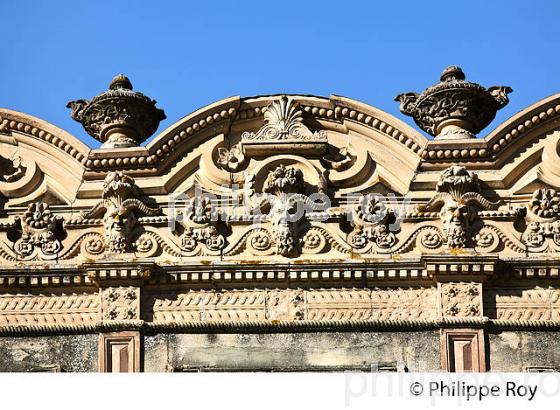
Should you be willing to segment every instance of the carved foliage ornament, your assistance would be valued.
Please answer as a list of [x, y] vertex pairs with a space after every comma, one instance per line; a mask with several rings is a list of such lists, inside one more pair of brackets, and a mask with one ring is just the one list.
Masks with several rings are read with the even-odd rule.
[[121, 172], [110, 172], [104, 180], [102, 200], [91, 209], [82, 215], [83, 218], [95, 218], [103, 215], [104, 234], [106, 243], [105, 246], [107, 251], [117, 254], [130, 251], [132, 240], [132, 234], [138, 223], [138, 216], [143, 215], [156, 215], [160, 212], [159, 208], [151, 208], [146, 205], [138, 198], [139, 194], [138, 189], [133, 179]]
[[482, 285], [479, 283], [460, 282], [460, 283], [441, 283], [442, 303], [442, 310], [443, 316], [468, 317], [475, 317], [482, 316]]
[[17, 254], [24, 257], [29, 257], [34, 253], [35, 249], [39, 249], [43, 254], [44, 257], [55, 256], [62, 249], [62, 245], [58, 237], [62, 224], [62, 217], [52, 214], [48, 204], [41, 202], [36, 202], [30, 204], [20, 219], [22, 233], [21, 238], [15, 242], [14, 249]]
[[1, 179], [0, 182], [4, 181], [9, 183], [17, 181], [23, 177], [25, 173], [25, 166], [23, 162], [20, 157], [17, 155], [12, 158], [13, 159], [8, 159], [0, 156], [0, 175]]
[[185, 230], [181, 237], [181, 248], [187, 252], [192, 252], [196, 250], [199, 244], [205, 244], [208, 249], [212, 251], [218, 251], [224, 248], [225, 244], [225, 239], [219, 232], [217, 226], [218, 220], [217, 213], [210, 199], [206, 197], [202, 196], [191, 199], [189, 206], [186, 220], [182, 222]]
[[110, 287], [102, 290], [101, 296], [102, 296], [103, 319], [110, 321], [117, 321], [136, 320], [140, 318], [140, 290], [136, 287]]
[[491, 202], [484, 198], [480, 192], [481, 188], [476, 174], [469, 171], [464, 167], [460, 166], [452, 166], [442, 172], [440, 179], [436, 186], [437, 194], [426, 204], [417, 208], [421, 211], [428, 211], [440, 208], [440, 216], [443, 226], [444, 240], [449, 248], [463, 248], [471, 245], [471, 241], [469, 229], [472, 224], [477, 217], [477, 207], [484, 209], [496, 209], [499, 204]]
[[556, 245], [560, 247], [560, 195], [556, 190], [552, 189], [542, 188], [533, 193], [529, 206], [530, 211], [535, 215], [545, 220], [536, 221], [532, 221], [527, 224], [527, 228], [523, 235], [523, 240], [529, 247], [539, 247], [543, 245], [547, 238], [551, 238]]
[[354, 214], [352, 218], [352, 222], [355, 230], [348, 235], [348, 242], [353, 248], [360, 249], [364, 248], [372, 241], [379, 249], [389, 249], [396, 243], [397, 239], [395, 235], [390, 229], [391, 222], [395, 217], [394, 211], [387, 208], [385, 202], [375, 195], [362, 196], [354, 208]]
[[250, 154], [258, 154], [286, 152], [291, 153], [296, 152], [300, 152], [320, 154], [326, 150], [327, 144], [327, 136], [325, 131], [311, 132], [303, 122], [303, 113], [298, 104], [291, 98], [283, 95], [280, 99], [273, 102], [267, 107], [264, 113], [264, 119], [265, 125], [255, 133], [250, 132], [246, 132], [242, 134], [241, 144], [245, 153]]
[[218, 148], [218, 153], [217, 164], [221, 167], [227, 171], [232, 172], [239, 172], [241, 168], [245, 163], [246, 159], [241, 148], [240, 144], [236, 144], [229, 149], [225, 148]]
[[[265, 251], [275, 245], [277, 254], [288, 257], [298, 256], [303, 249], [313, 253], [324, 246], [324, 238], [322, 233], [309, 226], [306, 214], [307, 209], [315, 210], [318, 205], [313, 203], [305, 193], [305, 185], [303, 172], [297, 167], [287, 167], [282, 164], [270, 171], [263, 185], [263, 192], [267, 194], [254, 209], [254, 213], [258, 211], [260, 216], [264, 210], [266, 216], [265, 220], [270, 222], [272, 230], [271, 238], [267, 230], [263, 229], [255, 229], [249, 238], [251, 246], [259, 252]], [[301, 238], [300, 234], [307, 228], [306, 234]]]
[[270, 172], [263, 186], [263, 191], [274, 196], [267, 199], [271, 201], [272, 212], [271, 221], [273, 232], [274, 240], [276, 244], [277, 253], [284, 256], [294, 256], [298, 251], [297, 244], [296, 221], [298, 224], [303, 222], [304, 215], [299, 214], [302, 204], [307, 201], [307, 197], [303, 195], [304, 189], [303, 172], [299, 169], [281, 165], [274, 170]]
[[102, 148], [128, 147], [137, 146], [153, 134], [157, 129], [160, 122], [166, 118], [163, 110], [156, 108], [155, 101], [138, 92], [134, 92], [131, 83], [128, 78], [123, 75], [117, 75], [112, 81], [108, 90], [95, 97], [90, 101], [82, 100], [70, 101], [66, 106], [72, 109], [72, 118], [82, 124], [87, 132], [93, 137], [103, 143]]
[[465, 81], [465, 75], [459, 66], [450, 66], [443, 71], [439, 83], [426, 89], [420, 94], [411, 92], [398, 95], [395, 99], [401, 103], [400, 108], [401, 112], [414, 118], [419, 127], [437, 139], [453, 139], [472, 138], [489, 124], [494, 118], [497, 111], [505, 106], [509, 101], [507, 95], [512, 89], [506, 86], [491, 87], [487, 89], [475, 83]]
[[556, 218], [560, 216], [560, 196], [556, 190], [543, 188], [534, 192], [529, 205], [531, 212], [540, 217], [545, 218]]

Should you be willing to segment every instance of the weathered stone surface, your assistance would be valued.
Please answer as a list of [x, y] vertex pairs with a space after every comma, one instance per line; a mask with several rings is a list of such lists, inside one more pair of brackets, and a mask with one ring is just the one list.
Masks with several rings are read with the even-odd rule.
[[488, 335], [490, 355], [490, 371], [511, 372], [522, 372], [537, 368], [552, 369], [556, 371], [560, 371], [560, 335], [558, 332], [538, 331], [505, 331], [498, 333], [492, 333]]
[[96, 372], [98, 368], [98, 335], [68, 335], [25, 337], [0, 337], [0, 372], [27, 372], [50, 371], [75, 372]]
[[[520, 369], [515, 363], [544, 363], [540, 351], [556, 348], [556, 337], [560, 328], [560, 151], [560, 94], [551, 96], [515, 115], [485, 137], [474, 138], [508, 101], [509, 87], [484, 87], [467, 81], [458, 66], [445, 70], [439, 83], [419, 94], [409, 93], [399, 96], [403, 108], [433, 140], [391, 116], [358, 101], [336, 96], [279, 95], [224, 99], [182, 118], [143, 147], [137, 145], [153, 134], [164, 115], [153, 100], [133, 91], [128, 78], [117, 76], [108, 91], [91, 100], [71, 102], [72, 116], [104, 144], [102, 149], [90, 149], [72, 135], [30, 115], [0, 108], [0, 335], [5, 369], [28, 369], [38, 366], [57, 366], [70, 372], [96, 369], [95, 354], [100, 371], [140, 371], [159, 371], [204, 369], [278, 370], [343, 369], [403, 362], [409, 370], [486, 370], [486, 356], [493, 370]], [[83, 354], [90, 355], [81, 368], [73, 360]]]
[[366, 332], [362, 333], [344, 332], [243, 334], [176, 334], [149, 336], [145, 338], [145, 349], [150, 351], [145, 360], [145, 371], [163, 371], [167, 369], [177, 371], [246, 370], [246, 371], [329, 370], [359, 369], [366, 370], [372, 367], [400, 369], [405, 368], [409, 371], [435, 371], [440, 369], [439, 342], [439, 333], [435, 331], [421, 332]]

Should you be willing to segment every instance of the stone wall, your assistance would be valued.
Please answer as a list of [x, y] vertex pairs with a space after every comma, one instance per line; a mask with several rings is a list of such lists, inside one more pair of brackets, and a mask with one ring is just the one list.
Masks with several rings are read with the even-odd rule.
[[[318, 332], [284, 333], [253, 333], [161, 334], [145, 336], [143, 340], [143, 369], [147, 372], [197, 371], [308, 371], [353, 370], [368, 371], [373, 366], [381, 370], [417, 371], [441, 371], [440, 340], [439, 330], [411, 332]], [[39, 371], [94, 372], [98, 370], [98, 356], [99, 336], [95, 334], [78, 335], [7, 337], [0, 337], [0, 372], [35, 372]], [[489, 334], [487, 357], [490, 371], [509, 372], [521, 372], [542, 369], [560, 369], [560, 333], [553, 331], [503, 331]]]
[[51, 371], [74, 372], [96, 372], [98, 368], [98, 334], [87, 334], [85, 335], [67, 335], [28, 337], [0, 337], [0, 372], [8, 372]]
[[377, 365], [379, 369], [405, 369], [409, 371], [436, 371], [440, 369], [439, 331], [427, 331], [425, 332], [328, 332], [292, 333], [230, 334], [162, 334], [145, 338], [145, 371], [157, 372], [168, 371], [254, 370], [274, 371], [369, 370], [372, 365]]
[[504, 331], [499, 333], [492, 333], [488, 335], [490, 352], [489, 357], [490, 371], [509, 372], [521, 372], [538, 368], [543, 368], [560, 370], [560, 333], [551, 331]]

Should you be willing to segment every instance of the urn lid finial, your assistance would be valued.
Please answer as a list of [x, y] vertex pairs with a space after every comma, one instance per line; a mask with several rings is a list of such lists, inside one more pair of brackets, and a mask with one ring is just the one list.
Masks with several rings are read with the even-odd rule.
[[96, 96], [89, 101], [83, 100], [70, 101], [66, 106], [72, 109], [72, 118], [81, 123], [86, 131], [93, 137], [103, 143], [101, 148], [120, 148], [137, 146], [151, 136], [158, 128], [160, 121], [166, 118], [164, 111], [156, 107], [156, 101], [139, 92], [133, 91], [132, 83], [125, 75], [119, 74], [112, 79], [108, 90]]
[[129, 79], [129, 78], [122, 74], [117, 74], [112, 80], [109, 86], [110, 91], [111, 90], [122, 89], [129, 90], [133, 90], [133, 87]]
[[465, 80], [465, 75], [461, 67], [454, 65], [447, 67], [442, 73], [441, 78], [440, 76], [440, 81], [444, 82], [445, 81], [461, 80]]
[[497, 111], [505, 106], [509, 101], [507, 94], [512, 92], [512, 88], [505, 86], [498, 86], [486, 88], [476, 83], [467, 81], [463, 70], [458, 66], [448, 66], [441, 75], [440, 82], [427, 88], [420, 94], [411, 92], [398, 95], [395, 99], [401, 103], [400, 108], [401, 112], [412, 117], [418, 126], [438, 140], [447, 139], [462, 139], [473, 138], [494, 119]]

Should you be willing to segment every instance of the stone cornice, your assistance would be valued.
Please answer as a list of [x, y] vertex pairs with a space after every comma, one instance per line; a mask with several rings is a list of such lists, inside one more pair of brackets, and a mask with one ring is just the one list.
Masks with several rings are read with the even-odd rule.
[[72, 267], [40, 266], [0, 266], [0, 288], [22, 289], [99, 287], [108, 283], [135, 283], [139, 286], [196, 286], [209, 289], [215, 286], [229, 287], [274, 285], [279, 286], [299, 286], [308, 287], [329, 285], [356, 286], [368, 287], [398, 285], [425, 285], [431, 283], [454, 281], [484, 281], [491, 276], [494, 281], [501, 279], [522, 280], [556, 280], [560, 277], [557, 259], [511, 260], [501, 260], [495, 256], [456, 257], [448, 256], [427, 256], [420, 258], [381, 262], [350, 261], [311, 262], [307, 263], [235, 264], [225, 262], [199, 265], [195, 263], [184, 264], [158, 265], [150, 262], [128, 263], [111, 262], [89, 263]]

